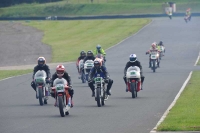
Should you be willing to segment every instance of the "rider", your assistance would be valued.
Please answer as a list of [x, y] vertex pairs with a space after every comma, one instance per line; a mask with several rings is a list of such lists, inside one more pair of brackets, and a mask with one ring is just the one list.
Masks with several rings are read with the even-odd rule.
[[40, 57], [37, 59], [38, 65], [37, 64], [34, 68], [32, 77], [33, 81], [31, 83], [32, 88], [36, 91], [36, 86], [34, 81], [34, 77], [35, 73], [39, 70], [44, 70], [45, 71], [47, 75], [46, 79], [46, 83], [50, 83], [50, 79], [51, 75], [50, 70], [48, 65], [46, 65], [46, 61], [44, 57]]
[[190, 9], [189, 7], [186, 11], [186, 16], [191, 17], [191, 14]]
[[87, 53], [87, 56], [84, 58], [83, 63], [84, 63], [88, 60], [93, 60], [94, 62], [95, 58], [92, 51], [90, 49]]
[[96, 47], [95, 51], [94, 49], [94, 54], [97, 55], [98, 54], [102, 54], [104, 57], [104, 61], [106, 61], [105, 57], [106, 55], [106, 54], [103, 48], [100, 47], [102, 46], [98, 44]]
[[[150, 48], [146, 53], [146, 54], [150, 54], [149, 57], [149, 69], [151, 66], [151, 57], [150, 59], [151, 55], [151, 51], [153, 50], [154, 51], [160, 52], [160, 51], [156, 46], [157, 43], [155, 42], [153, 43], [152, 44]], [[160, 61], [159, 63], [159, 57], [157, 60], [158, 68], [159, 66]]]
[[[126, 65], [124, 69], [124, 77], [123, 78], [126, 85], [127, 83], [126, 75], [127, 69], [131, 66], [138, 66], [140, 68], [141, 82], [142, 82], [141, 89], [142, 91], [143, 82], [145, 77], [143, 76], [142, 71], [142, 67], [141, 63], [137, 60], [137, 58], [136, 54], [132, 54], [129, 56], [129, 60], [126, 64]], [[126, 92], [128, 92], [128, 88], [126, 86]]]
[[[71, 107], [73, 107], [73, 103], [72, 100], [74, 92], [73, 88], [72, 90], [71, 77], [70, 76], [66, 71], [65, 67], [63, 65], [59, 65], [56, 67], [56, 71], [52, 76], [51, 88], [52, 86], [53, 88], [53, 83], [56, 78], [62, 78], [66, 79], [69, 87], [68, 91], [70, 96], [71, 96]], [[51, 92], [51, 96], [55, 98], [55, 96], [54, 92]], [[56, 100], [55, 104], [56, 106], [56, 102], [57, 102]]]
[[91, 70], [89, 74], [89, 78], [88, 83], [89, 86], [92, 91], [92, 97], [96, 96], [95, 95], [95, 91], [94, 82], [93, 78], [98, 74], [100, 74], [105, 79], [105, 83], [108, 83], [107, 88], [107, 92], [106, 90], [107, 95], [111, 95], [110, 90], [112, 86], [113, 82], [113, 80], [109, 78], [109, 77], [106, 67], [102, 66], [99, 60], [100, 59], [95, 59], [94, 62], [94, 66]]
[[80, 55], [77, 60], [76, 64], [78, 71], [79, 75], [80, 74], [79, 69], [79, 62], [80, 60], [85, 58], [86, 56], [86, 55], [85, 51], [81, 51], [80, 54]]

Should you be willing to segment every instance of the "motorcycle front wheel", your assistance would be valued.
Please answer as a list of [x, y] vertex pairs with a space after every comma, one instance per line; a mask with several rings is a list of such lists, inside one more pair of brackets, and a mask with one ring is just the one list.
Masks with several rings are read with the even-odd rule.
[[42, 107], [44, 103], [43, 102], [43, 89], [39, 88], [38, 87], [39, 95], [39, 102]]
[[131, 82], [130, 86], [131, 88], [132, 98], [136, 98], [137, 97], [136, 84], [135, 82]]
[[100, 90], [101, 92], [101, 88], [97, 87], [96, 90], [96, 96], [97, 106], [100, 107], [101, 107], [101, 95]]
[[59, 109], [61, 117], [64, 117], [65, 115], [64, 107], [63, 96], [58, 96]]

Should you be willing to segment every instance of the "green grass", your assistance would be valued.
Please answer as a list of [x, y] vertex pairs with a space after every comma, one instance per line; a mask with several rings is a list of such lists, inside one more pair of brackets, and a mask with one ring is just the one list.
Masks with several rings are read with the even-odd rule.
[[200, 131], [200, 100], [199, 96], [200, 92], [200, 81], [199, 83], [200, 75], [200, 71], [194, 71], [190, 80], [184, 91], [182, 93], [180, 97], [175, 105], [170, 111], [168, 115], [162, 123], [158, 126], [158, 130], [161, 131]]
[[197, 63], [197, 65], [200, 65], [200, 58]]
[[85, 50], [86, 51], [95, 49], [97, 44], [101, 44], [101, 46], [105, 49], [106, 49], [116, 44], [125, 38], [135, 33], [141, 28], [147, 24], [152, 20], [149, 19], [115, 19], [111, 20], [89, 20], [67, 21], [32, 21], [28, 23], [23, 23], [32, 26], [40, 30], [44, 31], [43, 43], [50, 45], [52, 48], [53, 57], [52, 62], [62, 62], [73, 61], [77, 59], [81, 50]]
[[26, 69], [28, 70], [0, 70], [0, 80], [3, 79], [10, 77], [24, 74], [30, 73], [34, 70], [30, 69]]
[[[0, 16], [3, 17], [18, 17], [33, 16], [31, 17], [38, 16], [46, 16], [50, 15], [65, 16], [71, 16], [92, 15], [98, 15], [129, 14], [143, 14], [160, 13], [164, 13], [162, 7], [163, 2], [160, 2], [160, 0], [152, 0], [152, 1], [157, 3], [151, 3], [150, 0], [147, 1], [147, 0], [139, 1], [141, 0], [135, 0], [135, 2], [130, 2], [133, 0], [108, 0], [108, 4], [105, 0], [99, 0], [99, 3], [95, 0], [93, 4], [89, 3], [88, 0], [84, 2], [84, 1], [80, 0], [79, 4], [77, 0], [70, 0], [70, 2], [63, 1], [59, 2], [42, 4], [32, 3], [34, 4], [23, 4], [17, 5], [10, 7], [4, 8], [0, 8]], [[192, 12], [200, 12], [200, 2], [199, 0], [195, 0], [188, 2], [187, 1], [189, 0], [183, 0], [185, 2], [181, 2], [182, 1], [181, 0], [177, 0], [177, 1], [182, 3], [177, 3], [177, 12], [185, 12], [185, 11], [189, 6], [192, 10]]]

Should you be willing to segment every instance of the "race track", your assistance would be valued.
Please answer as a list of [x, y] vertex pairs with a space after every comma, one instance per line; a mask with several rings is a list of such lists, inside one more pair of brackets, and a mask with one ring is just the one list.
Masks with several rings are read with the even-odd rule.
[[[75, 63], [66, 65], [67, 70], [71, 75], [75, 92], [74, 97], [74, 106], [70, 111], [70, 115], [61, 119], [58, 108], [54, 107], [54, 99], [50, 98], [47, 105], [41, 107], [35, 97], [35, 93], [30, 86], [31, 78], [31, 74], [0, 81], [0, 133], [53, 133], [57, 132], [86, 133], [149, 133], [151, 129], [155, 126], [165, 111], [171, 103], [192, 69], [199, 53], [200, 38], [200, 28], [199, 24], [200, 18], [192, 18], [192, 21], [186, 24], [182, 18], [173, 18], [173, 20], [169, 20], [168, 18], [155, 18], [153, 22], [142, 30], [137, 34], [129, 38], [118, 45], [112, 48], [107, 51], [107, 60], [106, 65], [111, 76], [114, 81], [112, 89], [112, 95], [106, 103], [105, 107], [97, 107], [94, 99], [91, 95], [91, 91], [87, 85], [88, 84], [82, 84], [78, 77]], [[138, 93], [138, 98], [134, 99], [131, 98], [131, 93], [125, 92], [125, 85], [122, 78], [124, 66], [128, 60], [131, 53], [135, 53], [142, 64], [145, 78], [143, 90]], [[166, 53], [161, 62], [160, 67], [154, 74], [148, 67], [148, 56], [144, 53], [149, 49], [151, 42], [163, 40], [166, 49]], [[52, 67], [52, 74], [55, 69]]]

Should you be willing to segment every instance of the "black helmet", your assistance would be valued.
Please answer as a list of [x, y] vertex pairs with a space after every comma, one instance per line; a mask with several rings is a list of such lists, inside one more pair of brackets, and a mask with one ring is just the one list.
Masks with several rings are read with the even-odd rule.
[[160, 40], [159, 45], [163, 45], [163, 42], [161, 41]]
[[87, 53], [87, 56], [91, 57], [92, 55], [93, 57], [93, 53], [90, 49]]
[[46, 61], [44, 57], [39, 57], [37, 61], [38, 61], [38, 65], [41, 67], [43, 67], [45, 65]]
[[86, 56], [86, 55], [85, 51], [81, 51], [80, 54], [80, 56]]
[[97, 69], [99, 69], [101, 65], [100, 61], [98, 60], [94, 60], [94, 67]]

